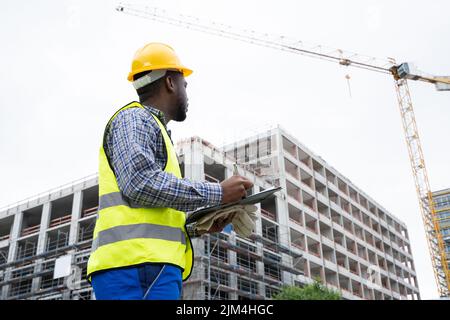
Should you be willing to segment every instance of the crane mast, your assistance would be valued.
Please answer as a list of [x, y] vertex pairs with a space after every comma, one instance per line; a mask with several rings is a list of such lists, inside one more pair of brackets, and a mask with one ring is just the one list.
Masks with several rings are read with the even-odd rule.
[[427, 240], [427, 243], [430, 254], [435, 277], [439, 293], [441, 297], [448, 297], [450, 285], [449, 273], [444, 241], [440, 230], [439, 219], [436, 213], [432, 196], [430, 189], [428, 176], [416, 122], [408, 84], [406, 79], [396, 79], [395, 85], [402, 122], [409, 155], [411, 168], [413, 173], [415, 184]]
[[450, 276], [444, 242], [440, 229], [439, 220], [436, 214], [418, 131], [409, 89], [407, 79], [427, 82], [435, 84], [438, 90], [450, 90], [450, 77], [433, 77], [411, 72], [409, 64], [405, 63], [399, 64], [392, 58], [381, 59], [325, 46], [307, 43], [287, 37], [258, 32], [253, 30], [241, 30], [231, 26], [214, 22], [205, 22], [195, 17], [184, 15], [172, 15], [161, 9], [154, 7], [140, 6], [128, 4], [120, 4], [115, 10], [128, 14], [209, 34], [288, 52], [337, 63], [344, 66], [349, 66], [392, 75], [394, 80], [402, 122], [410, 160], [411, 169], [413, 174], [429, 251], [439, 294], [442, 297], [450, 297]]

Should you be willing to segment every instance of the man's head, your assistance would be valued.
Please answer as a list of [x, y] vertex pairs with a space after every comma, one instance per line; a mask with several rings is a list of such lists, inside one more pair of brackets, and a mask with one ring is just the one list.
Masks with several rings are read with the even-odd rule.
[[[140, 102], [144, 104], [148, 103], [153, 106], [161, 109], [165, 114], [167, 121], [173, 120], [180, 122], [186, 120], [186, 113], [188, 109], [188, 100], [186, 90], [187, 83], [182, 73], [178, 71], [166, 70], [158, 70], [156, 71], [166, 73], [160, 78], [142, 87], [137, 89]], [[134, 76], [134, 80], [141, 79], [146, 76], [148, 77], [157, 70], [140, 73]]]
[[185, 120], [188, 103], [186, 91], [187, 83], [184, 78], [190, 75], [192, 71], [182, 65], [178, 57], [170, 46], [160, 43], [150, 43], [137, 51], [133, 59], [131, 71], [128, 76], [128, 80], [133, 82], [139, 96], [140, 102], [144, 104], [148, 103], [164, 112], [168, 121], [172, 120], [179, 121]]

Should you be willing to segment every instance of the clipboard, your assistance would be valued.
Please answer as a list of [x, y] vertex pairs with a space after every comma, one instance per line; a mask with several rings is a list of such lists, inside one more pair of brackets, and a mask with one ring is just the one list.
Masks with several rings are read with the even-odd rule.
[[198, 220], [204, 216], [212, 212], [230, 207], [236, 205], [246, 205], [255, 204], [260, 202], [264, 200], [276, 192], [282, 189], [281, 187], [274, 187], [276, 188], [271, 188], [255, 194], [251, 195], [240, 200], [232, 203], [228, 203], [223, 205], [219, 205], [207, 207], [197, 210], [189, 214], [186, 220], [186, 224], [192, 223]]

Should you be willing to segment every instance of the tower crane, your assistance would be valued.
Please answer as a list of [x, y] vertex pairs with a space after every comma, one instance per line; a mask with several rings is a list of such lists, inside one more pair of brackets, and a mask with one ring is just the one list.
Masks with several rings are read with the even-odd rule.
[[120, 4], [115, 10], [131, 15], [226, 38], [237, 40], [256, 45], [334, 62], [340, 65], [354, 67], [387, 74], [393, 77], [406, 142], [423, 222], [429, 251], [439, 294], [442, 297], [450, 297], [450, 275], [444, 240], [440, 231], [439, 219], [435, 210], [427, 172], [407, 80], [421, 81], [434, 84], [439, 91], [450, 91], [450, 77], [428, 75], [418, 71], [409, 63], [397, 64], [394, 58], [381, 59], [320, 45], [309, 44], [282, 36], [276, 36], [249, 30], [241, 30], [231, 26], [214, 22], [207, 22], [195, 17], [180, 14], [174, 15], [156, 7], [141, 6], [134, 4]]

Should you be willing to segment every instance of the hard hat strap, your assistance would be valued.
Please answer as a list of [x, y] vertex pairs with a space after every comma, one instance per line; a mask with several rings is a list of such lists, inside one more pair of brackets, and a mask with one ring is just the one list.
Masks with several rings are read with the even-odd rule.
[[149, 73], [139, 78], [132, 83], [135, 89], [137, 90], [144, 87], [153, 82], [161, 78], [166, 75], [167, 69], [162, 69], [164, 70], [153, 70]]

